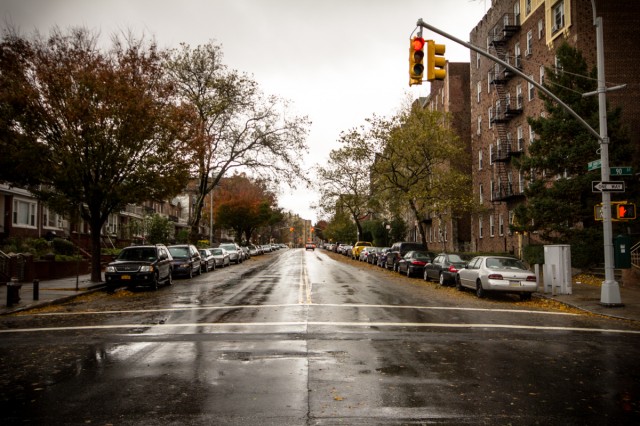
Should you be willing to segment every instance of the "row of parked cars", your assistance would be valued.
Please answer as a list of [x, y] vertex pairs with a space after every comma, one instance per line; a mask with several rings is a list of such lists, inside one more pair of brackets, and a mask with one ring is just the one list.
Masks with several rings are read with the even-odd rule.
[[234, 243], [224, 243], [214, 248], [197, 248], [193, 245], [183, 244], [166, 246], [162, 244], [130, 246], [122, 249], [116, 258], [106, 266], [105, 273], [106, 283], [111, 286], [126, 285], [130, 287], [141, 286], [148, 286], [155, 290], [162, 284], [171, 285], [174, 277], [184, 277], [191, 278], [202, 273], [229, 266], [233, 263], [239, 264], [253, 256], [262, 254], [280, 249], [284, 245], [251, 245], [242, 247]]
[[488, 291], [496, 291], [520, 294], [521, 300], [528, 300], [537, 289], [537, 278], [521, 261], [515, 258], [503, 256], [476, 256], [467, 262], [457, 253], [445, 253], [435, 254], [424, 250], [424, 246], [420, 243], [412, 242], [398, 242], [389, 247], [375, 247], [365, 242], [357, 242], [354, 246], [346, 245], [327, 246], [328, 249], [360, 261], [386, 268], [411, 277], [416, 276], [421, 277], [426, 281], [436, 281], [441, 285], [453, 284], [461, 291], [467, 288], [473, 289], [478, 297], [484, 297]]

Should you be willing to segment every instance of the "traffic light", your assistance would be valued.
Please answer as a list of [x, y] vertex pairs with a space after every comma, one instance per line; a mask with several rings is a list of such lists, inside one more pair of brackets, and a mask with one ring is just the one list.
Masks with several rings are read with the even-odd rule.
[[423, 80], [424, 68], [423, 59], [424, 61], [424, 50], [425, 40], [421, 37], [413, 37], [410, 41], [410, 54], [409, 58], [410, 66], [409, 70], [410, 80], [410, 86], [415, 85], [413, 84], [421, 85]]
[[618, 219], [627, 220], [636, 219], [636, 213], [635, 204], [622, 204], [612, 203], [612, 205], [615, 209], [616, 218]]
[[432, 40], [427, 40], [427, 81], [442, 80], [446, 77], [446, 72], [445, 68], [446, 64], [446, 60], [443, 56], [447, 47], [442, 44], [437, 44]]

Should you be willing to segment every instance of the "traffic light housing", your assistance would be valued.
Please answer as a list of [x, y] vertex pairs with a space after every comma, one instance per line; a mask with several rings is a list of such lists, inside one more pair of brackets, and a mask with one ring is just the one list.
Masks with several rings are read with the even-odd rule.
[[427, 40], [427, 81], [440, 80], [444, 80], [446, 76], [446, 72], [445, 68], [446, 64], [446, 60], [444, 56], [446, 46], [442, 44], [437, 44], [432, 40]]
[[635, 204], [628, 203], [611, 203], [615, 208], [615, 218], [622, 220], [627, 220], [636, 219], [636, 211]]
[[421, 85], [422, 83], [424, 72], [424, 55], [425, 40], [421, 37], [413, 37], [410, 41], [410, 50], [409, 61], [410, 65], [409, 70], [409, 74], [410, 78], [409, 85]]

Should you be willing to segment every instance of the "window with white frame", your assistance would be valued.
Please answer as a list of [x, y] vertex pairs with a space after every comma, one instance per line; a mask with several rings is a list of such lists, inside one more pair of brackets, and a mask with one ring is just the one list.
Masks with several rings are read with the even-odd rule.
[[103, 233], [106, 234], [113, 235], [118, 233], [119, 227], [119, 215], [115, 214], [110, 214], [107, 219], [107, 221], [104, 226], [103, 229]]
[[541, 85], [544, 83], [545, 69], [544, 65], [540, 65], [539, 72], [539, 81]]
[[493, 107], [489, 107], [488, 110], [489, 127], [490, 129], [492, 128], [493, 114]]
[[478, 116], [477, 121], [477, 135], [481, 135], [482, 123], [482, 116]]
[[478, 236], [481, 240], [483, 237], [483, 225], [482, 216], [478, 216]]
[[490, 215], [489, 218], [490, 236], [494, 238], [495, 232], [494, 215]]
[[492, 200], [492, 202], [494, 198], [495, 188], [494, 182], [492, 179], [490, 182], [490, 200]]
[[520, 68], [522, 67], [521, 58], [521, 53], [520, 44], [519, 42], [515, 44], [514, 50], [515, 62], [515, 66], [516, 68]]
[[564, 27], [565, 20], [564, 17], [564, 0], [559, 0], [552, 8], [552, 23], [553, 21], [552, 34], [558, 31]]
[[538, 38], [539, 40], [543, 38], [544, 34], [544, 20], [542, 19], [541, 18], [538, 22]]
[[481, 99], [481, 94], [482, 90], [481, 86], [482, 88], [481, 82], [478, 82], [477, 85], [477, 102], [480, 103]]
[[513, 11], [514, 13], [515, 25], [519, 25], [520, 23], [520, 1], [518, 0], [516, 0], [514, 4]]
[[476, 68], [479, 69], [480, 67], [480, 62], [481, 64], [480, 60], [481, 56], [480, 53], [476, 52]]
[[532, 9], [532, 0], [525, 0], [525, 16], [527, 16], [531, 13]]
[[482, 150], [479, 150], [478, 153], [478, 170], [482, 170], [483, 168], [483, 154]]
[[506, 93], [505, 98], [505, 106], [507, 110], [509, 110], [511, 106], [511, 104], [510, 93]]
[[517, 141], [518, 151], [523, 151], [524, 147], [523, 129], [522, 126], [518, 126], [517, 129]]
[[61, 229], [63, 226], [63, 219], [61, 215], [59, 215], [45, 206], [43, 209], [43, 227], [48, 228]]
[[18, 198], [13, 198], [13, 213], [12, 222], [13, 226], [19, 227], [36, 228], [36, 219], [37, 203], [34, 201]]
[[511, 225], [509, 226], [514, 225], [515, 214], [513, 210], [509, 210], [508, 215], [508, 224]]
[[[535, 86], [530, 82], [528, 82], [528, 100], [530, 101], [534, 99], [535, 97]], [[533, 80], [533, 76], [531, 75], [528, 77], [532, 80]]]
[[487, 93], [490, 93], [491, 91], [491, 81], [493, 80], [492, 77], [492, 73], [490, 70], [487, 75]]
[[529, 125], [529, 140], [531, 145], [535, 140], [535, 132], [532, 127], [533, 126]]
[[523, 104], [522, 93], [522, 87], [521, 83], [517, 83], [519, 84], [516, 87], [517, 107], [517, 109], [522, 109]]
[[527, 32], [526, 41], [527, 45], [526, 52], [526, 56], [529, 57], [532, 55], [533, 43], [533, 34], [532, 30], [530, 30]]
[[504, 234], [504, 218], [502, 213], [500, 213], [498, 219], [498, 231], [500, 236], [503, 236]]
[[479, 200], [480, 204], [482, 204], [484, 200], [483, 189], [483, 185], [481, 182], [479, 185]]
[[493, 144], [490, 144], [489, 146], [489, 150], [490, 164], [493, 164]]

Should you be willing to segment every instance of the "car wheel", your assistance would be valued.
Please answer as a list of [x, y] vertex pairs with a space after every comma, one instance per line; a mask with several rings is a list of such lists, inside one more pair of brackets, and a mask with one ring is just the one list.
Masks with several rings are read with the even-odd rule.
[[189, 267], [189, 271], [188, 276], [189, 279], [193, 278], [193, 268], [191, 267]]
[[476, 294], [478, 298], [482, 298], [484, 297], [486, 292], [485, 292], [483, 288], [480, 280], [478, 279], [476, 283]]
[[444, 274], [442, 273], [440, 273], [439, 276], [439, 281], [438, 281], [440, 286], [444, 286], [445, 284]]
[[202, 274], [202, 270], [201, 266], [198, 266], [197, 271], [197, 275], [201, 275]]
[[407, 267], [407, 277], [410, 278], [411, 278], [412, 274], [411, 275], [411, 271], [409, 267]]
[[531, 299], [532, 295], [532, 293], [528, 292], [522, 292], [524, 293], [520, 293], [520, 299], [523, 301], [527, 301]]
[[212, 270], [214, 271], [216, 270], [216, 266], [217, 266], [215, 261], [214, 260]]
[[168, 286], [172, 286], [173, 282], [172, 277], [172, 272], [170, 269], [169, 272], [168, 277], [166, 282]]
[[428, 282], [430, 281], [427, 270], [425, 268], [423, 275], [424, 280]]
[[464, 289], [461, 283], [460, 277], [457, 274], [455, 279], [456, 285], [456, 289], [459, 291], [463, 291]]

